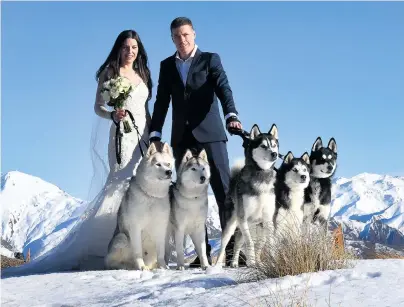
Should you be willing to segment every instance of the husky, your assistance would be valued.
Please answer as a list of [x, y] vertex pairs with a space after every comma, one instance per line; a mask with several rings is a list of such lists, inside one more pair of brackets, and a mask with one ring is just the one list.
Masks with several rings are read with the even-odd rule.
[[170, 189], [171, 211], [169, 229], [166, 240], [166, 262], [168, 262], [170, 252], [169, 237], [173, 234], [177, 256], [177, 270], [185, 270], [183, 242], [186, 234], [189, 234], [194, 244], [196, 252], [201, 262], [201, 268], [206, 269], [209, 265], [206, 253], [205, 232], [205, 226], [208, 215], [208, 190], [211, 174], [207, 154], [203, 148], [198, 155], [194, 156], [191, 150], [188, 149], [184, 155], [177, 171], [177, 179]]
[[304, 208], [304, 194], [305, 188], [309, 185], [310, 177], [310, 161], [308, 153], [306, 152], [299, 158], [293, 156], [293, 152], [289, 151], [284, 158], [283, 162], [277, 171], [275, 186], [276, 204], [276, 209], [273, 218], [276, 236], [283, 236], [285, 232], [291, 230], [295, 233], [299, 233], [303, 224]]
[[332, 184], [331, 179], [335, 172], [337, 167], [337, 145], [335, 139], [331, 138], [328, 143], [327, 147], [323, 147], [322, 138], [318, 137], [313, 144], [310, 156], [311, 171], [310, 174], [310, 184], [305, 190], [305, 221], [317, 225], [321, 225], [327, 230], [330, 211], [331, 199], [331, 194]]
[[105, 261], [105, 267], [108, 269], [124, 269], [147, 270], [154, 268], [167, 268], [164, 258], [165, 252], [165, 241], [170, 212], [170, 205], [169, 192], [174, 164], [174, 159], [171, 147], [166, 143], [156, 144], [152, 142], [147, 152], [140, 162], [135, 176], [132, 177], [127, 191], [120, 205], [117, 218], [117, 226], [114, 235], [109, 244], [108, 251]]
[[[240, 252], [244, 240], [246, 244], [246, 258], [247, 266], [253, 266], [262, 249], [268, 236], [269, 231], [272, 227], [272, 220], [275, 209], [275, 200], [274, 185], [276, 174], [274, 166], [279, 154], [278, 131], [277, 127], [274, 123], [268, 133], [262, 133], [257, 125], [254, 125], [250, 131], [249, 140], [245, 149], [245, 165], [237, 165], [232, 168], [228, 195], [227, 193], [225, 207], [232, 209], [228, 214], [230, 217], [225, 228], [222, 233], [221, 249], [216, 264], [222, 265], [225, 255], [225, 248], [232, 236], [235, 232], [237, 226], [241, 230], [236, 232], [233, 257], [231, 263], [231, 267], [237, 267]], [[250, 229], [256, 231], [257, 239], [255, 247]]]

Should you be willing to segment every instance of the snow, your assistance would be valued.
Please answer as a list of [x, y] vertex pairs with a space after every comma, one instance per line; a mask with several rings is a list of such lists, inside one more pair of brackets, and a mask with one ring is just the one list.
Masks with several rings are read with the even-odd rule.
[[402, 288], [404, 281], [404, 260], [358, 260], [353, 268], [343, 270], [318, 272], [261, 281], [244, 283], [237, 281], [244, 269], [223, 269], [214, 267], [205, 271], [198, 269], [190, 269], [183, 271], [170, 270], [140, 271], [96, 271], [59, 273], [8, 278], [2, 279], [1, 296], [3, 306], [166, 306], [274, 306], [278, 301], [287, 306], [292, 301], [314, 306], [404, 306], [404, 292]]
[[340, 221], [358, 221], [362, 229], [371, 221], [372, 217], [377, 216], [381, 218], [383, 223], [404, 233], [404, 177], [363, 173], [350, 179], [340, 178], [334, 181], [332, 206], [331, 211], [331, 216]]
[[11, 258], [15, 257], [14, 256], [14, 253], [8, 249], [3, 246], [1, 246], [0, 251], [0, 255], [5, 256]]
[[355, 240], [364, 240], [368, 242], [400, 246], [404, 246], [404, 177], [363, 173], [349, 179], [345, 178], [338, 178], [334, 180], [331, 209], [331, 216], [332, 220], [339, 224], [343, 224], [344, 234]]

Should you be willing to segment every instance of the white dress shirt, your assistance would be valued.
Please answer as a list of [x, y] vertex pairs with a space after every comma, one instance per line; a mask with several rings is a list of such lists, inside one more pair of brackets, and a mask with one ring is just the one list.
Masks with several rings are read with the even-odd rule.
[[185, 86], [186, 84], [188, 73], [194, 57], [198, 47], [196, 44], [195, 47], [190, 56], [190, 57], [184, 60], [182, 60], [177, 52], [175, 57], [176, 65], [177, 68], [179, 72], [184, 85]]

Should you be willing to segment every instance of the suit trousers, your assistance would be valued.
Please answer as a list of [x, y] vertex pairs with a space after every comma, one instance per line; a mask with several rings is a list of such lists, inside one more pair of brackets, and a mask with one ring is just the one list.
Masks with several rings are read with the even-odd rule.
[[[226, 226], [227, 220], [226, 216], [229, 217], [229, 208], [225, 208], [225, 199], [229, 188], [230, 174], [229, 162], [226, 142], [222, 141], [206, 143], [199, 143], [195, 138], [190, 129], [186, 129], [182, 141], [177, 145], [173, 145], [173, 152], [176, 162], [175, 166], [177, 170], [187, 149], [193, 150], [194, 154], [198, 154], [203, 148], [206, 151], [210, 168], [211, 174], [210, 184], [214, 194], [219, 211], [220, 224], [223, 231]], [[229, 259], [233, 253], [234, 239], [233, 235], [226, 248], [226, 259]], [[205, 224], [205, 238], [207, 255], [210, 256], [211, 247], [208, 240], [207, 228]]]

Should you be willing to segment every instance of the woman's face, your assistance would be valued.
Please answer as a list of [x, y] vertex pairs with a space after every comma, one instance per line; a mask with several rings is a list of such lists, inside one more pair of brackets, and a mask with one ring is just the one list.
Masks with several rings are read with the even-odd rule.
[[133, 64], [137, 57], [138, 51], [138, 44], [136, 40], [132, 38], [127, 38], [124, 42], [121, 48], [121, 52], [120, 56], [122, 64]]

